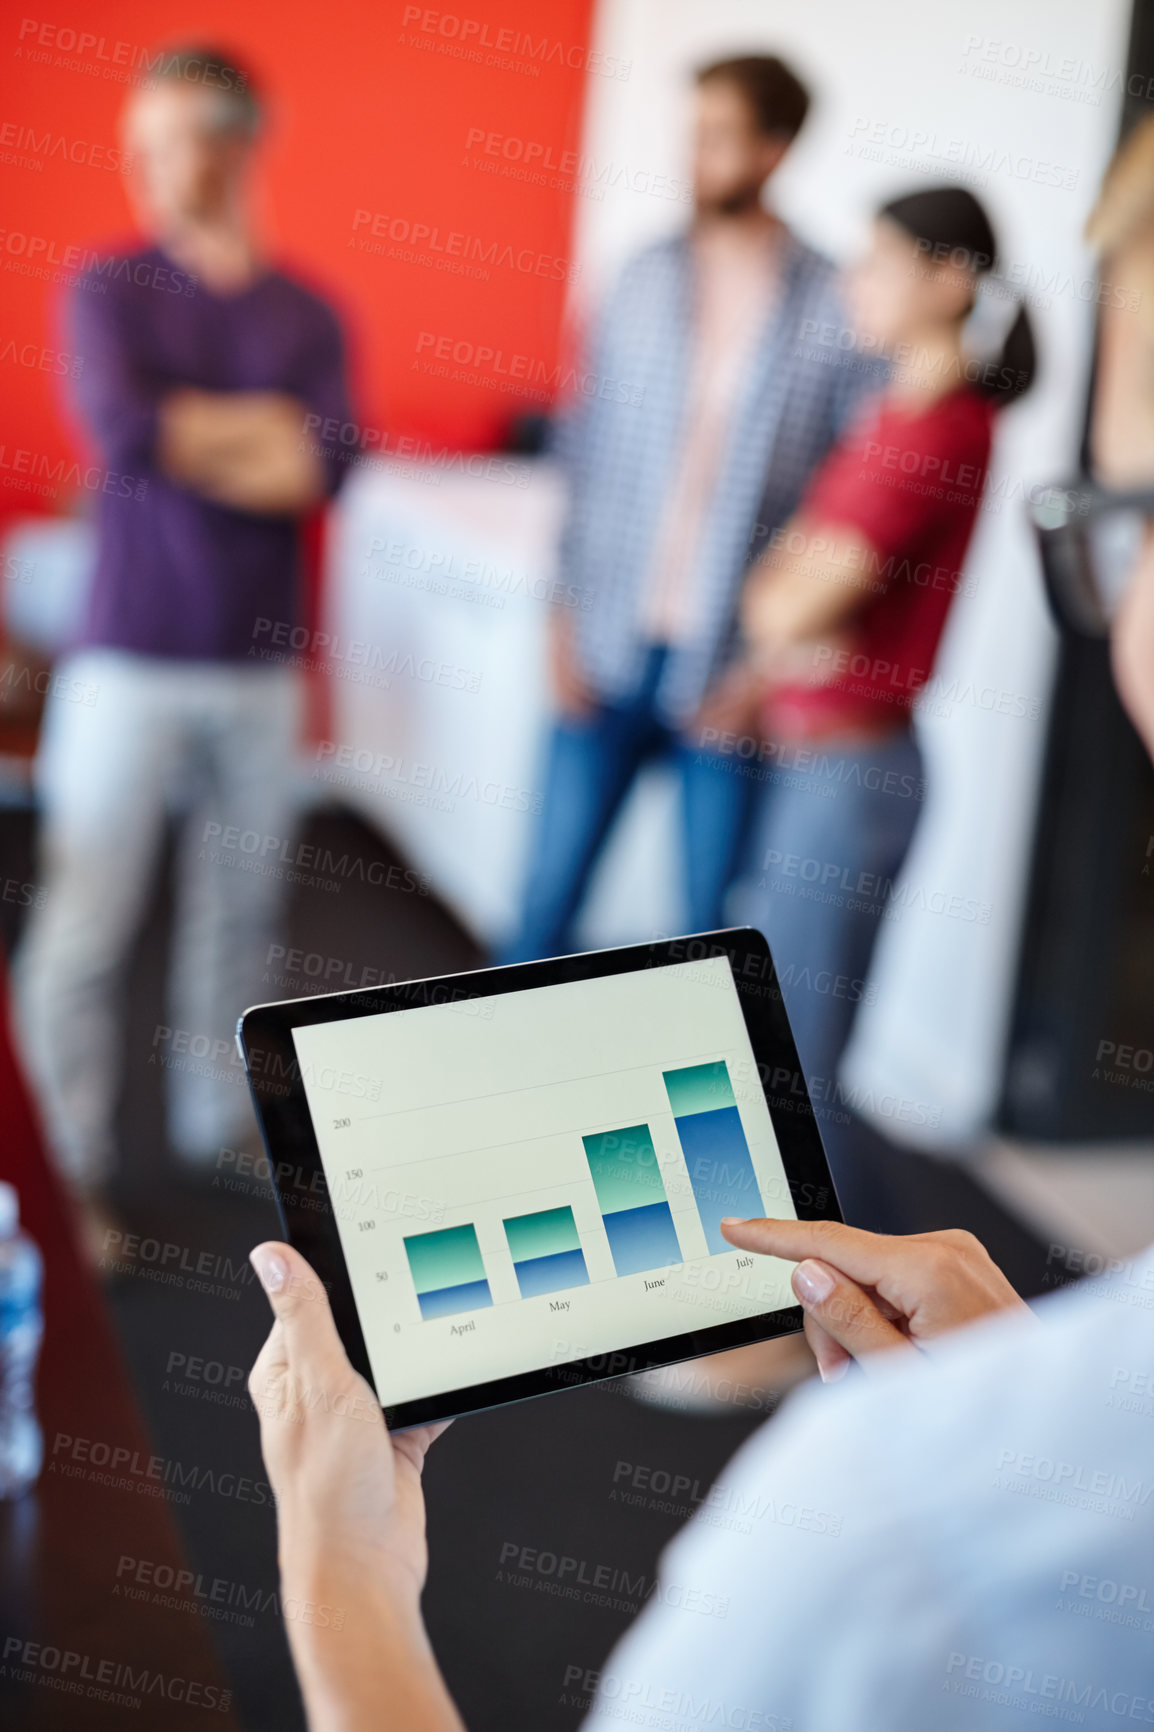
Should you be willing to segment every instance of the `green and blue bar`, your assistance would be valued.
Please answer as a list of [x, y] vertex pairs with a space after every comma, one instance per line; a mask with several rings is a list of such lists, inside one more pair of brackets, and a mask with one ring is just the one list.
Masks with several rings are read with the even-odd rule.
[[588, 1284], [589, 1276], [571, 1207], [564, 1206], [505, 1219], [503, 1223], [522, 1297], [528, 1297], [557, 1292]]
[[663, 1072], [664, 1082], [710, 1253], [734, 1249], [720, 1233], [720, 1221], [726, 1216], [762, 1216], [765, 1210], [725, 1060], [721, 1060]]
[[582, 1140], [617, 1274], [621, 1276], [682, 1263], [683, 1259], [649, 1128], [643, 1124], [584, 1136]]
[[493, 1302], [474, 1226], [467, 1224], [406, 1237], [404, 1244], [423, 1320], [489, 1307]]

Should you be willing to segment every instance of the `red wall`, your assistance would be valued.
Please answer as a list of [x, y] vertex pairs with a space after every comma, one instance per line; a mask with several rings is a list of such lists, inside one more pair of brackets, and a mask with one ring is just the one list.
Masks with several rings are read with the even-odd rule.
[[[29, 449], [53, 463], [73, 449], [56, 378], [60, 287], [18, 273], [36, 239], [38, 259], [76, 244], [103, 250], [132, 236], [122, 174], [101, 165], [118, 146], [117, 117], [127, 89], [122, 73], [160, 44], [193, 40], [223, 46], [250, 62], [271, 103], [259, 202], [275, 255], [331, 294], [349, 321], [354, 361], [354, 393], [362, 422], [389, 435], [470, 448], [492, 446], [515, 414], [541, 405], [494, 388], [512, 373], [546, 380], [557, 359], [572, 217], [572, 180], [552, 166], [578, 147], [594, 0], [464, 0], [460, 13], [368, 0], [147, 1], [21, 0], [0, 29], [0, 308], [0, 447]], [[479, 380], [447, 379], [424, 370], [435, 348], [422, 335], [490, 349]], [[0, 512], [63, 509], [69, 501], [37, 498], [6, 468], [0, 478]], [[415, 246], [425, 258], [469, 264], [466, 275], [387, 255], [404, 241], [406, 224], [427, 229]], [[527, 156], [546, 184], [476, 169], [477, 160], [525, 173]], [[495, 154], [468, 140], [481, 132]]]

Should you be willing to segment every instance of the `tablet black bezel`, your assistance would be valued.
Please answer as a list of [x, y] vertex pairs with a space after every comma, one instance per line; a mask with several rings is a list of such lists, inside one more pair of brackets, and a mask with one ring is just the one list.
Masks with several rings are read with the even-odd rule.
[[[376, 1391], [335, 1218], [327, 1203], [323, 1168], [292, 1038], [294, 1028], [433, 1004], [460, 1001], [725, 956], [729, 962], [798, 1218], [841, 1220], [840, 1209], [767, 942], [753, 928], [735, 928], [624, 947], [258, 1006], [245, 1011], [237, 1028], [286, 1239], [305, 1256], [327, 1287], [338, 1330], [352, 1363]], [[387, 1426], [398, 1430], [551, 1392], [666, 1366], [705, 1354], [801, 1331], [802, 1307], [794, 1306], [620, 1350], [383, 1407]]]

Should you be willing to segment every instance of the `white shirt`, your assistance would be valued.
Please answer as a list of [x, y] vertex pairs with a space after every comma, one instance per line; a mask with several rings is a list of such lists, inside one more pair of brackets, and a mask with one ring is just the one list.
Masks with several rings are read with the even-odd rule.
[[695, 237], [693, 244], [694, 276], [693, 355], [677, 469], [659, 523], [646, 589], [642, 597], [642, 624], [647, 635], [654, 643], [682, 643], [697, 627], [696, 559], [748, 372], [749, 364], [773, 306], [778, 270], [777, 256], [766, 233], [731, 234], [724, 228]]
[[1009, 1313], [942, 1339], [932, 1357], [880, 1359], [870, 1377], [806, 1391], [741, 1449], [695, 1517], [663, 1554], [658, 1592], [605, 1665], [587, 1729], [614, 1722], [682, 1732], [703, 1726], [765, 1732], [1011, 1732], [1044, 1723], [1115, 1729], [1154, 1725], [1154, 1253], [1153, 1247], [1135, 1262], [1042, 1302], [1041, 1326]]

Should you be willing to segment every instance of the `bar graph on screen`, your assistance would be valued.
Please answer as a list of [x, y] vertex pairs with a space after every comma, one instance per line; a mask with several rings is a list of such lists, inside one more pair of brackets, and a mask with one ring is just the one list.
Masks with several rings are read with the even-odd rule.
[[681, 1263], [683, 1259], [649, 1125], [641, 1124], [583, 1136], [582, 1140], [617, 1275], [622, 1276]]
[[725, 1060], [719, 1060], [663, 1072], [665, 1087], [710, 1252], [721, 1252], [732, 1248], [720, 1233], [720, 1221], [729, 1214], [747, 1217], [766, 1213]]
[[[463, 1389], [481, 1381], [641, 1342], [665, 1341], [735, 1319], [759, 1318], [792, 1304], [788, 1264], [742, 1256], [719, 1233], [723, 1216], [793, 1212], [773, 1121], [727, 957], [720, 954], [672, 968], [586, 979], [492, 996], [492, 1016], [461, 1015], [460, 1006], [436, 1004], [299, 1028], [295, 1034], [331, 1193], [346, 1198], [336, 1218], [376, 1381], [400, 1402], [434, 1387]], [[352, 1100], [335, 1082], [350, 1073], [382, 1078], [380, 1098]]]
[[[698, 1230], [682, 1204], [675, 1220], [662, 1162], [675, 1198], [689, 1194], [678, 1188], [676, 1146], [680, 1146], [696, 1212], [709, 1254], [732, 1251], [719, 1228], [724, 1216], [764, 1214], [764, 1202], [725, 1059], [661, 1070], [652, 1080], [662, 1092], [676, 1131], [676, 1145], [666, 1135], [656, 1144], [648, 1121], [597, 1132], [569, 1132], [585, 1153], [586, 1186], [590, 1180], [616, 1278], [680, 1265]], [[590, 1276], [589, 1249], [596, 1219], [586, 1211], [580, 1229], [572, 1202], [506, 1215], [503, 1208], [521, 1199], [490, 1194], [478, 1220], [406, 1237], [404, 1242], [422, 1321], [505, 1303], [508, 1298], [530, 1299], [582, 1287], [606, 1277], [608, 1266]], [[507, 1250], [517, 1290], [499, 1280], [495, 1302], [480, 1243], [508, 1270]], [[491, 1226], [476, 1224], [498, 1216], [502, 1238], [495, 1243]]]

